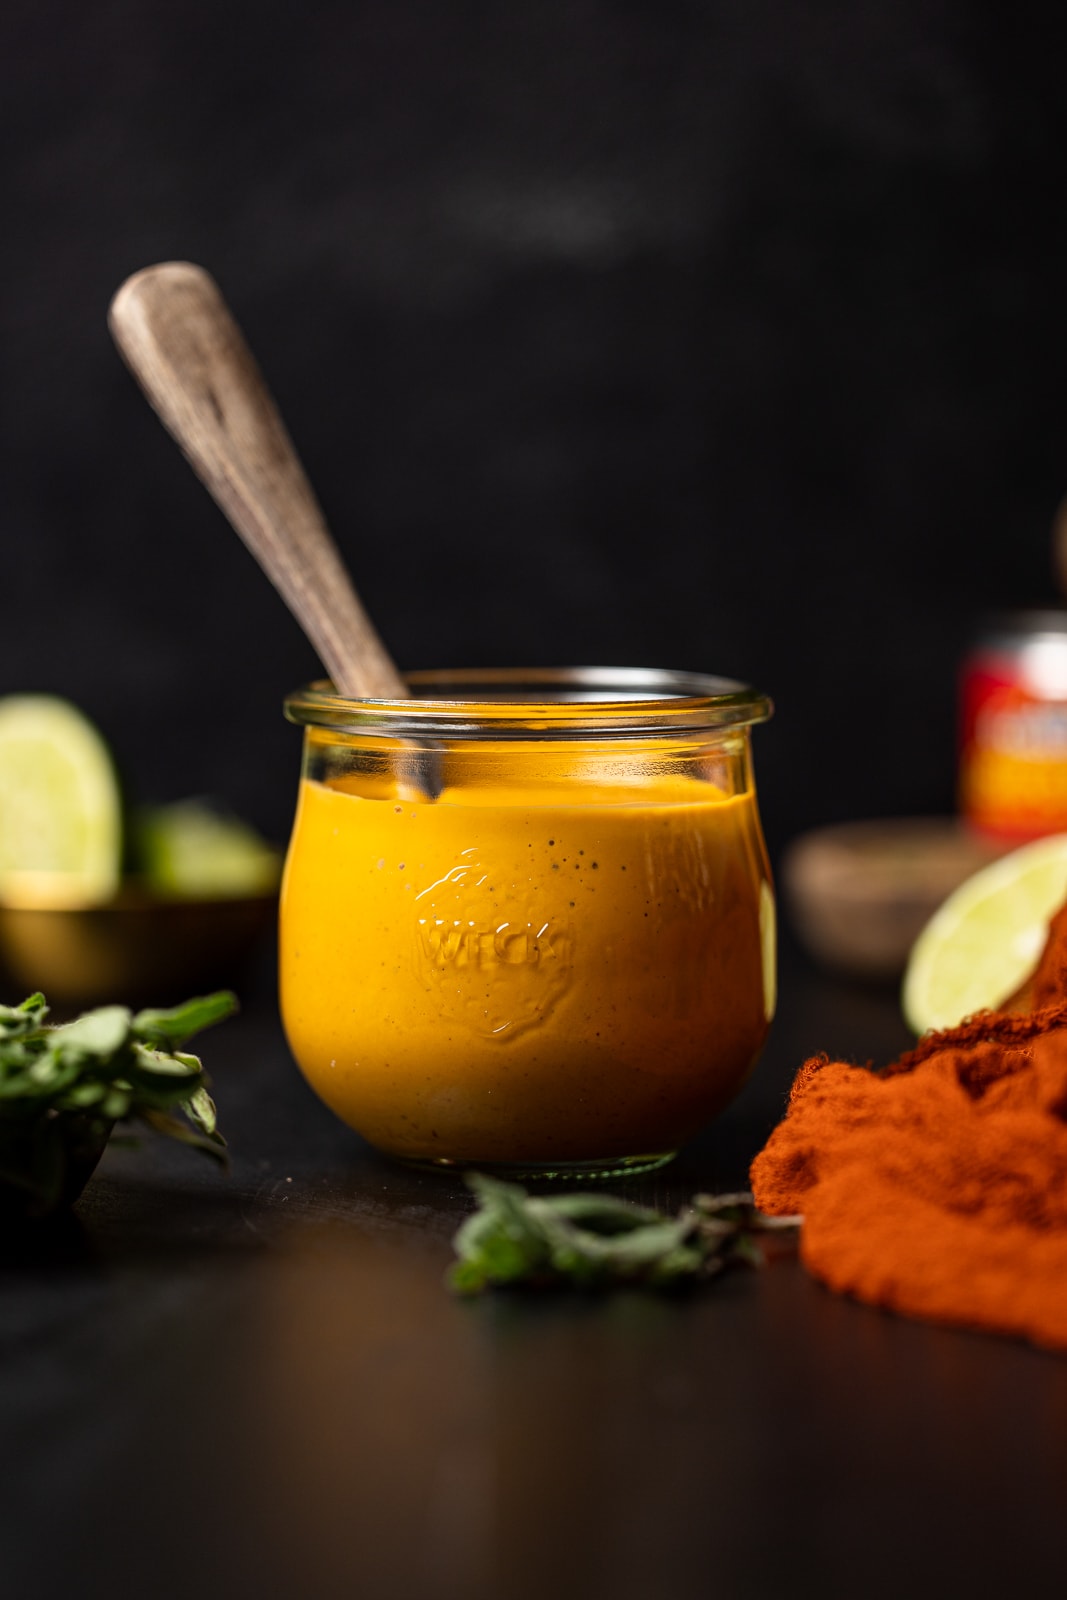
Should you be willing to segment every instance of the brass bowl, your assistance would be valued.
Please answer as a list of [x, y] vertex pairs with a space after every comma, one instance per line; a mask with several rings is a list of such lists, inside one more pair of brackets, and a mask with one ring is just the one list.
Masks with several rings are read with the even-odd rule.
[[1008, 848], [972, 835], [956, 818], [927, 817], [862, 821], [823, 828], [794, 839], [783, 857], [781, 876], [794, 929], [810, 954], [821, 963], [843, 974], [879, 980], [896, 980], [903, 972], [914, 940], [949, 892]]
[[110, 903], [78, 908], [30, 908], [0, 904], [0, 957], [11, 999], [41, 989], [51, 1003], [65, 1009], [111, 1003], [167, 1005], [234, 981], [277, 915], [277, 893], [214, 899], [163, 898], [129, 884]]

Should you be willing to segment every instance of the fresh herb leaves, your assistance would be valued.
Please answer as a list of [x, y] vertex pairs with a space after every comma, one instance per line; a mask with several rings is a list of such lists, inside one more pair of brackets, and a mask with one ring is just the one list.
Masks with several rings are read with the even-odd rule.
[[708, 1278], [734, 1264], [761, 1265], [765, 1257], [758, 1236], [794, 1227], [800, 1219], [769, 1217], [757, 1211], [749, 1194], [698, 1195], [674, 1217], [607, 1194], [585, 1192], [542, 1197], [530, 1195], [520, 1186], [472, 1172], [466, 1180], [480, 1202], [477, 1211], [463, 1222], [453, 1241], [459, 1259], [451, 1269], [449, 1284], [460, 1294], [475, 1294], [488, 1287], [523, 1283], [538, 1286], [568, 1283], [589, 1289], [627, 1282], [659, 1287]]
[[200, 1060], [180, 1048], [191, 1036], [234, 1012], [237, 1002], [232, 993], [220, 992], [168, 1010], [144, 1010], [135, 1014], [123, 1006], [104, 1006], [63, 1025], [50, 1025], [44, 996], [36, 993], [15, 1007], [0, 1006], [0, 1202], [3, 1207], [43, 1216], [75, 1198], [103, 1150], [114, 1122], [139, 1120], [161, 1133], [225, 1161], [225, 1146]]

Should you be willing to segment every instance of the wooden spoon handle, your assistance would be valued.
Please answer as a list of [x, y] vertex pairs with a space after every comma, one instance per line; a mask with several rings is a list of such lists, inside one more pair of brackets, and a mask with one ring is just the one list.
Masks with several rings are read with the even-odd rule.
[[120, 287], [110, 307], [109, 324], [117, 346], [150, 402], [203, 482], [276, 586], [317, 651], [339, 692], [346, 697], [406, 698], [408, 690], [356, 594], [289, 437], [254, 360], [213, 279], [203, 269], [182, 261], [151, 266], [133, 275]]

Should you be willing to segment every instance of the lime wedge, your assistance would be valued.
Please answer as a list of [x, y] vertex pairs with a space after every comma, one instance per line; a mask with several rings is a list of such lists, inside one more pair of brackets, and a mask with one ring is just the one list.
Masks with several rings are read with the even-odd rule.
[[199, 800], [192, 799], [146, 809], [139, 814], [137, 838], [142, 867], [149, 887], [157, 893], [174, 897], [225, 898], [270, 893], [277, 885], [280, 873], [280, 854], [244, 822]]
[[1025, 845], [977, 872], [950, 894], [920, 934], [910, 954], [904, 980], [902, 1002], [906, 1020], [917, 1033], [953, 1026], [978, 1010], [999, 1007], [1029, 978], [1043, 950], [1052, 916], [1067, 899], [1067, 834], [1056, 834]]
[[776, 909], [774, 893], [769, 883], [763, 880], [760, 886], [759, 913], [762, 965], [764, 1008], [765, 1018], [769, 1023], [775, 1015], [777, 999], [777, 954]]
[[69, 702], [49, 695], [29, 694], [0, 697], [0, 900], [11, 905], [74, 907], [108, 900], [119, 887], [123, 810], [118, 783], [108, 748], [92, 724]]

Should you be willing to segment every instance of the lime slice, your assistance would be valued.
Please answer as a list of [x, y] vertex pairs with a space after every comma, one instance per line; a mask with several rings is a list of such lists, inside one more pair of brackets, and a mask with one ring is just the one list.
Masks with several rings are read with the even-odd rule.
[[247, 824], [199, 800], [192, 799], [145, 809], [138, 818], [138, 842], [142, 865], [149, 888], [160, 894], [177, 897], [226, 898], [270, 893], [277, 885], [280, 872], [280, 855]]
[[771, 1022], [775, 1014], [777, 998], [777, 955], [776, 908], [773, 890], [767, 881], [762, 881], [760, 887], [759, 913], [762, 965], [764, 1008], [766, 1020]]
[[0, 900], [12, 905], [73, 907], [108, 900], [117, 889], [120, 875], [122, 812], [118, 782], [107, 746], [92, 724], [69, 702], [49, 695], [29, 694], [0, 697]]
[[1056, 834], [1025, 845], [977, 872], [950, 894], [920, 934], [910, 954], [904, 980], [902, 1000], [906, 1021], [917, 1033], [953, 1026], [978, 1010], [999, 1007], [1029, 978], [1042, 952], [1052, 916], [1067, 899], [1067, 834]]

